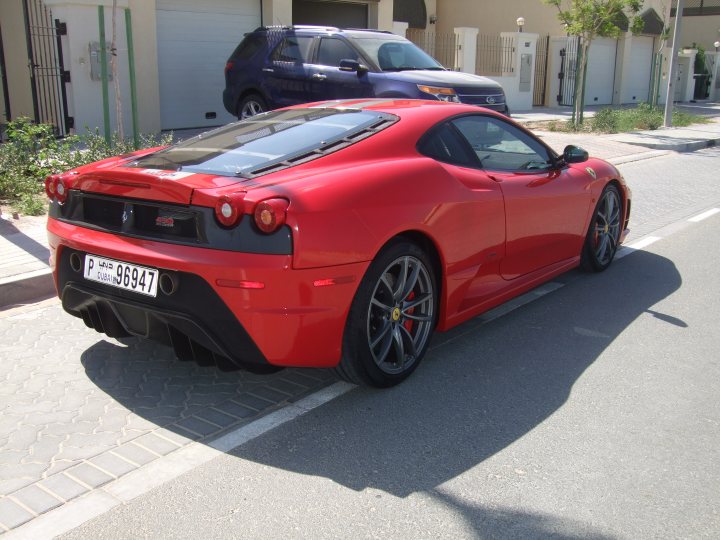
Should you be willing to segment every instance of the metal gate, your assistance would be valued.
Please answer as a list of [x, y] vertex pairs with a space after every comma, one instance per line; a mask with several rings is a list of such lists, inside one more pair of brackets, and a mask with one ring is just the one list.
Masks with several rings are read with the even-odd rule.
[[67, 115], [67, 102], [66, 83], [70, 83], [70, 72], [65, 71], [62, 50], [61, 37], [67, 33], [66, 25], [57, 19], [53, 21], [50, 10], [43, 4], [42, 0], [24, 0], [23, 7], [27, 41], [27, 47], [30, 71], [34, 118], [37, 123], [45, 123], [55, 125], [57, 136], [65, 136], [73, 126], [73, 118]]
[[533, 98], [533, 106], [545, 106], [547, 82], [547, 72], [549, 51], [550, 39], [550, 35], [540, 36], [537, 42], [535, 60], [535, 72]]
[[569, 37], [565, 47], [560, 51], [561, 61], [560, 73], [557, 75], [560, 80], [559, 91], [556, 102], [560, 105], [573, 106], [577, 71], [578, 51], [579, 39], [575, 37]]

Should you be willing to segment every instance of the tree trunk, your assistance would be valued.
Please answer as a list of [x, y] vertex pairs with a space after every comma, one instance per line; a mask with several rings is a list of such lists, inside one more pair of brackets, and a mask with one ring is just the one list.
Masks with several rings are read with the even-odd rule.
[[584, 100], [586, 77], [586, 69], [590, 44], [590, 40], [585, 39], [581, 39], [578, 49], [578, 53], [580, 61], [577, 66], [577, 72], [576, 83], [574, 91], [574, 114], [575, 128], [577, 128], [583, 123]]

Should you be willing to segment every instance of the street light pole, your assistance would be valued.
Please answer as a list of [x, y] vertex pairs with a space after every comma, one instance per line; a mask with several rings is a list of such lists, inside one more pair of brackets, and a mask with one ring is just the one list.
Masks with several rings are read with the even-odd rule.
[[673, 34], [673, 43], [671, 56], [669, 66], [667, 93], [664, 115], [664, 127], [672, 127], [672, 116], [674, 93], [674, 84], [675, 74], [677, 70], [678, 58], [680, 43], [681, 22], [684, 5], [684, 0], [677, 0], [676, 15]]

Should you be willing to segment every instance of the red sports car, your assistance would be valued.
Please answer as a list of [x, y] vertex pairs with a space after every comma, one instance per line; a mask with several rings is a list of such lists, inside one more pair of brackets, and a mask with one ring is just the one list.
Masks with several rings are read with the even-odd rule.
[[446, 330], [579, 265], [597, 272], [608, 267], [627, 232], [631, 193], [617, 169], [571, 145], [560, 156], [529, 132], [497, 112], [460, 104], [408, 100], [341, 100], [287, 108], [234, 123], [170, 147], [147, 150], [94, 163], [47, 179], [45, 188], [51, 200], [48, 227], [55, 281], [64, 309], [110, 337], [136, 335], [172, 345], [178, 357], [230, 369], [240, 367], [262, 371], [286, 366], [331, 367], [347, 381], [384, 387], [400, 383], [417, 368], [435, 330]]

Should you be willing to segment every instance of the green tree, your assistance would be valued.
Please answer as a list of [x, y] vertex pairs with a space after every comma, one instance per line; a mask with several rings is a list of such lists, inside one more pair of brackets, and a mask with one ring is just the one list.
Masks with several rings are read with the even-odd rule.
[[578, 76], [574, 94], [574, 123], [576, 128], [583, 122], [585, 79], [588, 55], [592, 41], [597, 37], [618, 37], [623, 33], [622, 27], [626, 22], [630, 22], [627, 15], [632, 16], [632, 22], [628, 25], [633, 33], [637, 33], [643, 29], [643, 23], [642, 18], [638, 16], [644, 0], [542, 0], [545, 4], [556, 7], [558, 11], [558, 18], [565, 27], [568, 34], [579, 37], [580, 41], [578, 53], [579, 61], [577, 66]]

